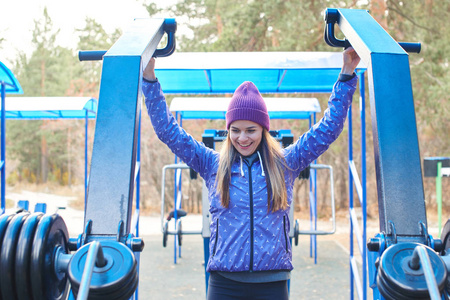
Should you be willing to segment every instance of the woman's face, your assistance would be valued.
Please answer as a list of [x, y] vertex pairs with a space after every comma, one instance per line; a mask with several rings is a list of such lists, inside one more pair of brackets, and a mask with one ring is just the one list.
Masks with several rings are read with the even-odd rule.
[[258, 147], [261, 141], [262, 137], [263, 127], [257, 123], [251, 121], [245, 120], [238, 120], [231, 123], [230, 128], [230, 138], [233, 145], [240, 154], [244, 156], [248, 156], [254, 153]]

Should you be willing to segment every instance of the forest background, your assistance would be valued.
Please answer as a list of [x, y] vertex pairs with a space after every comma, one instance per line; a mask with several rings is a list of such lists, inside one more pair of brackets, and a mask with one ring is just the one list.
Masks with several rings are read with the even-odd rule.
[[[176, 17], [178, 26], [185, 29], [184, 34], [177, 34], [177, 51], [190, 52], [223, 51], [341, 51], [328, 47], [323, 40], [323, 14], [326, 7], [365, 9], [398, 41], [422, 43], [422, 53], [409, 55], [421, 158], [432, 156], [449, 156], [450, 101], [448, 93], [450, 83], [448, 54], [450, 49], [450, 37], [446, 23], [450, 16], [450, 0], [374, 0], [368, 1], [346, 0], [235, 0], [184, 0], [171, 7], [163, 9], [152, 3], [142, 2], [150, 16]], [[84, 199], [84, 120], [32, 121], [6, 120], [7, 157], [7, 190], [27, 189], [74, 195], [79, 199], [71, 204], [81, 209]], [[60, 30], [53, 26], [51, 17], [45, 8], [41, 18], [35, 20], [32, 43], [34, 48], [31, 54], [19, 53], [13, 64], [13, 70], [24, 91], [24, 96], [86, 96], [98, 98], [102, 62], [78, 62], [77, 50], [91, 50], [108, 49], [122, 35], [119, 29], [108, 33], [95, 19], [86, 18], [84, 28], [77, 29], [78, 43], [76, 50], [54, 44]], [[160, 211], [162, 167], [174, 162], [174, 156], [156, 137], [145, 111], [143, 110], [141, 148], [141, 213], [156, 213]], [[348, 140], [346, 127], [340, 137], [320, 159], [318, 163], [329, 164], [334, 168], [336, 207], [341, 214], [347, 214], [348, 200]], [[367, 133], [367, 200], [369, 217], [377, 218], [377, 197], [370, 113], [366, 115]], [[197, 213], [201, 211], [201, 180], [191, 180], [186, 172], [183, 182], [184, 209]], [[200, 120], [184, 122], [185, 129], [200, 141], [204, 129], [211, 128], [220, 129], [226, 127], [223, 121]], [[308, 212], [308, 185], [305, 180], [295, 183], [295, 207], [298, 214]], [[273, 120], [271, 128], [290, 128], [296, 138], [308, 129], [307, 121]], [[434, 211], [436, 204], [435, 178], [424, 178], [425, 200], [429, 211]], [[319, 188], [318, 201], [320, 216], [329, 216], [329, 188]], [[450, 213], [449, 180], [443, 179], [444, 212]], [[173, 179], [166, 182], [166, 200], [169, 208], [173, 203]], [[301, 96], [318, 98], [323, 111], [326, 106], [328, 94], [302, 94]], [[96, 120], [89, 120], [89, 154], [92, 150]], [[318, 174], [318, 187], [328, 186], [329, 176]], [[355, 153], [360, 153], [360, 137], [357, 133], [354, 138]], [[354, 119], [359, 119], [359, 109], [353, 109]], [[354, 123], [354, 132], [359, 132], [359, 122]], [[0, 37], [0, 50], [7, 42]], [[359, 105], [359, 99], [354, 97], [354, 106]], [[369, 113], [369, 101], [365, 102]], [[355, 157], [358, 166], [360, 157]]]

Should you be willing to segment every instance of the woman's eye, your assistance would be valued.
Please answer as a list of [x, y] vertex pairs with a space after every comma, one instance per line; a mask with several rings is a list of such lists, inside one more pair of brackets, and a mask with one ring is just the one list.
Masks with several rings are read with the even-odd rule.
[[247, 131], [249, 132], [247, 133], [254, 133], [256, 131], [252, 129]]

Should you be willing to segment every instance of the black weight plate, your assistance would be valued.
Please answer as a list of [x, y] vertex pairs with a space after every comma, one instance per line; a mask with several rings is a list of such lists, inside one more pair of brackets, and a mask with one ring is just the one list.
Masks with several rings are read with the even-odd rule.
[[[137, 286], [137, 264], [134, 255], [130, 249], [121, 243], [110, 241], [100, 241], [101, 245], [107, 264], [101, 268], [94, 266], [90, 284], [89, 299], [128, 299], [134, 292]], [[75, 253], [70, 262], [68, 270], [69, 278], [72, 285], [72, 289], [76, 295], [79, 289], [83, 272], [85, 267], [87, 255], [91, 244], [87, 244], [82, 247]]]
[[443, 245], [443, 249], [444, 249], [441, 253], [441, 255], [445, 255], [448, 248], [450, 248], [450, 219], [448, 219], [442, 230], [440, 239], [441, 239]]
[[181, 220], [178, 220], [177, 222], [178, 224], [177, 223], [177, 228], [178, 244], [180, 246], [182, 246], [182, 224]]
[[[441, 248], [443, 249], [440, 253], [441, 256], [445, 256], [448, 254], [450, 254], [448, 250], [450, 247], [450, 219], [448, 219], [442, 230], [440, 239], [441, 239], [443, 247]], [[447, 279], [446, 289], [449, 294], [450, 292], [450, 276], [448, 276]]]
[[[139, 279], [138, 272], [135, 272], [131, 274], [128, 282], [122, 286], [122, 288], [116, 291], [112, 291], [108, 293], [104, 291], [100, 290], [92, 289], [89, 292], [89, 300], [129, 300], [136, 290], [138, 285]], [[75, 289], [72, 285], [72, 292], [76, 298], [79, 290], [79, 286]]]
[[31, 276], [31, 289], [34, 300], [57, 299], [61, 299], [65, 298], [65, 294], [67, 281], [67, 277], [66, 273], [62, 273], [56, 274], [54, 268], [55, 258], [54, 256], [57, 248], [60, 247], [63, 253], [68, 253], [68, 233], [66, 225], [63, 220], [58, 214], [52, 215], [44, 215], [39, 222], [34, 236], [31, 254], [30, 270]]
[[27, 300], [32, 299], [31, 289], [30, 268], [31, 250], [35, 232], [38, 224], [43, 215], [40, 211], [32, 214], [27, 218], [22, 227], [19, 237], [17, 245], [15, 263], [16, 268], [15, 275], [16, 291], [18, 300]]
[[[387, 248], [383, 253], [380, 260], [380, 264], [378, 270], [377, 283], [380, 291], [386, 299], [422, 299], [428, 297], [428, 289], [422, 267], [417, 270], [412, 270], [409, 266], [409, 261], [411, 260], [415, 247], [421, 244], [413, 243], [400, 243]], [[442, 291], [446, 283], [447, 271], [444, 263], [434, 250], [426, 246], [425, 247], [429, 257], [435, 278], [440, 291]]]
[[[0, 254], [1, 252], [1, 251], [3, 240], [4, 235], [9, 224], [14, 215], [8, 215], [4, 214], [0, 216]], [[0, 293], [0, 300], [4, 299], [3, 298], [1, 292]]]
[[16, 299], [15, 280], [15, 257], [17, 244], [22, 226], [27, 217], [30, 213], [19, 213], [12, 218], [5, 232], [1, 249], [0, 256], [0, 291], [2, 295], [3, 299]]
[[[4, 215], [0, 215], [0, 251], [1, 251], [3, 240], [4, 235], [8, 226], [10, 221], [14, 215], [10, 215], [2, 214]], [[3, 298], [0, 291], [0, 300], [4, 299]]]
[[8, 215], [4, 214], [0, 216], [0, 251], [1, 249], [4, 235], [9, 224], [14, 215]]
[[89, 297], [90, 300], [128, 300], [132, 296], [136, 289], [138, 285], [139, 278], [138, 274], [137, 269], [133, 269], [129, 274], [127, 274], [123, 281], [118, 285], [114, 286], [114, 288], [109, 291], [106, 291], [102, 289], [97, 289], [95, 288], [90, 290]]
[[166, 221], [164, 225], [163, 236], [163, 247], [166, 247], [167, 246], [168, 234], [168, 222]]

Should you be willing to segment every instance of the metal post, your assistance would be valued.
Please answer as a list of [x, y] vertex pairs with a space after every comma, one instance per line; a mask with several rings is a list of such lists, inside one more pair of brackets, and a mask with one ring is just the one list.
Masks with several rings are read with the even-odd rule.
[[442, 166], [442, 162], [439, 161], [437, 164], [437, 168], [436, 187], [436, 195], [438, 218], [438, 228], [439, 228], [438, 232], [438, 236], [442, 235], [441, 234], [441, 227], [442, 219], [441, 221], [442, 215]]
[[[175, 169], [174, 176], [174, 227], [174, 231], [177, 232], [178, 209], [178, 205], [181, 203], [178, 203], [178, 196], [181, 192], [181, 170], [179, 169]], [[177, 251], [178, 239], [178, 235], [174, 235], [174, 242], [173, 240], [174, 248], [174, 264], [178, 263], [177, 262]], [[176, 112], [176, 116], [175, 117], [179, 123], [180, 127], [182, 127], [181, 118], [178, 121], [178, 112]], [[174, 164], [178, 164], [178, 158], [176, 155], [174, 159]]]
[[[314, 230], [317, 231], [317, 183], [317, 172], [314, 168], [313, 173], [313, 178], [314, 184], [313, 182], [314, 190]], [[314, 245], [314, 263], [317, 264], [317, 235], [313, 235]], [[314, 112], [313, 117], [313, 123], [316, 124], [316, 115]], [[316, 164], [317, 164], [317, 159], [313, 162]]]
[[[361, 73], [359, 78], [360, 92], [360, 109], [361, 131], [361, 174], [362, 196], [361, 202], [363, 227], [362, 230], [362, 241], [367, 241], [367, 198], [366, 175], [366, 135], [365, 112], [365, 82], [364, 73]], [[365, 245], [362, 249], [362, 277], [363, 299], [366, 299], [367, 295], [367, 248]]]
[[140, 151], [141, 145], [141, 110], [139, 110], [139, 116], [138, 137], [137, 157], [137, 161], [139, 166], [136, 177], [136, 212], [137, 216], [136, 231], [136, 236], [139, 237], [139, 223], [140, 203], [140, 167], [141, 169], [140, 161], [141, 155]]
[[84, 158], [85, 156], [84, 171], [84, 207], [86, 207], [87, 198], [88, 178], [88, 115], [89, 113], [87, 109], [85, 112], [85, 147], [84, 151], [85, 153]]
[[[313, 203], [312, 200], [312, 188], [313, 190], [312, 183], [312, 179], [311, 172], [310, 170], [309, 187], [309, 195], [310, 215], [310, 229], [313, 230], [313, 226], [312, 223], [314, 215], [313, 209], [314, 209]], [[314, 240], [313, 235], [310, 235], [310, 257], [313, 257], [314, 244]], [[310, 115], [309, 122], [309, 128], [311, 128], [313, 124], [312, 121], [311, 117]]]
[[0, 161], [1, 167], [1, 213], [2, 215], [5, 211], [5, 181], [6, 183], [5, 176], [6, 176], [5, 172], [6, 166], [5, 157], [6, 151], [5, 147], [6, 141], [5, 132], [6, 134], [5, 121], [5, 111], [6, 109], [5, 104], [6, 84], [2, 81], [1, 83], [0, 81], [1, 89], [1, 163]]
[[[349, 247], [350, 251], [349, 257], [350, 275], [350, 299], [353, 300], [354, 298], [354, 282], [355, 278], [354, 277], [353, 270], [351, 267], [351, 262], [353, 258], [354, 252], [353, 247], [354, 249], [353, 232], [353, 223], [350, 217], [350, 243]], [[352, 141], [353, 143], [352, 134], [352, 106], [350, 106], [348, 112], [348, 151], [349, 161], [353, 161], [353, 148]], [[349, 214], [353, 208], [353, 177], [351, 169], [349, 164]]]

